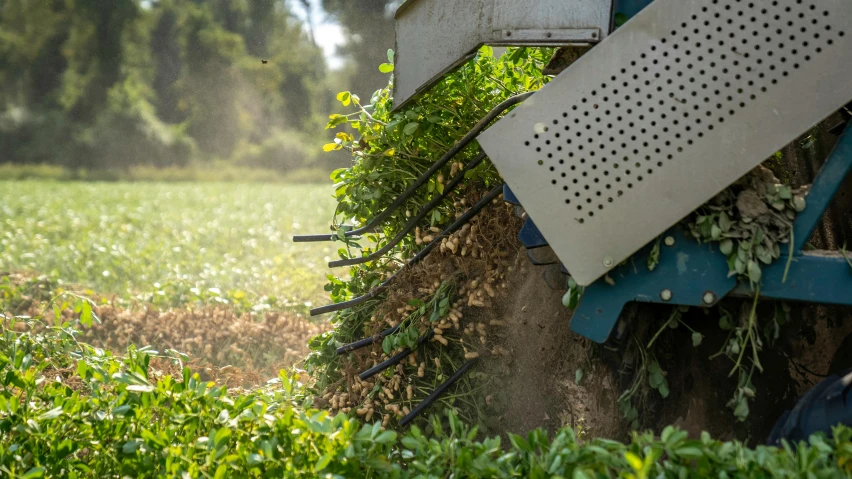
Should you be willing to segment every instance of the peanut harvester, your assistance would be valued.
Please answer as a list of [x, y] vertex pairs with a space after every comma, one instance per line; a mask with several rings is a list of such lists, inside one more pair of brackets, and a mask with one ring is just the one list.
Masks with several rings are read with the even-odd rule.
[[[428, 244], [409, 264], [415, 263], [501, 193], [525, 219], [519, 238], [536, 264], [559, 262], [562, 272], [586, 289], [570, 323], [573, 331], [601, 344], [610, 337], [625, 304], [632, 301], [710, 307], [728, 295], [753, 296], [792, 301], [852, 305], [852, 270], [841, 252], [802, 250], [852, 165], [852, 130], [845, 129], [808, 191], [806, 208], [795, 219], [789, 249], [763, 270], [759, 291], [729, 275], [728, 259], [715, 246], [698, 243], [677, 223], [787, 144], [852, 101], [852, 2], [845, 0], [441, 0], [407, 0], [396, 13], [394, 109], [402, 107], [474, 55], [480, 46], [595, 46], [537, 92], [516, 96], [495, 108], [384, 211], [366, 225], [343, 232], [347, 238], [371, 231], [474, 139], [482, 149], [466, 170], [489, 157], [505, 181]], [[465, 177], [463, 170], [448, 182], [443, 194], [424, 207], [388, 245], [369, 256], [331, 262], [330, 267], [355, 264], [380, 257], [407, 235]], [[393, 277], [363, 297], [313, 310], [316, 315], [349, 307], [382, 293]], [[657, 267], [652, 271], [634, 264], [645, 264], [655, 238], [665, 238]], [[296, 241], [329, 241], [338, 236], [334, 233], [295, 237]], [[834, 390], [832, 402], [844, 401], [848, 377]], [[341, 353], [373, 343], [373, 337], [342, 347]], [[615, 14], [630, 19], [616, 28]], [[419, 408], [402, 421], [409, 422]]]

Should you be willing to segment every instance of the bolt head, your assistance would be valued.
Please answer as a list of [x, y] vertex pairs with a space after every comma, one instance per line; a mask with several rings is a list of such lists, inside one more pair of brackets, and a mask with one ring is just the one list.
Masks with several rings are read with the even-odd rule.
[[660, 292], [660, 298], [664, 301], [668, 301], [672, 299], [672, 291], [668, 289], [665, 289]]
[[603, 260], [603, 265], [608, 268], [612, 267], [614, 263], [612, 258], [610, 256], [606, 256]]
[[708, 291], [709, 292], [704, 293], [703, 298], [702, 297], [704, 303], [709, 305], [714, 303], [716, 299], [716, 295], [712, 292]]
[[675, 238], [672, 236], [667, 236], [664, 240], [665, 245], [670, 247], [674, 245], [675, 243]]

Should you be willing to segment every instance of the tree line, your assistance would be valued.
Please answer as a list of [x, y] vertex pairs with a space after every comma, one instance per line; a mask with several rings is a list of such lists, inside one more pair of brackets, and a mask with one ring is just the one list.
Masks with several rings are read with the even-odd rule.
[[[243, 166], [285, 170], [313, 165], [327, 166], [317, 152], [324, 139], [321, 133], [337, 91], [348, 89], [377, 89], [383, 81], [371, 56], [360, 52], [385, 51], [393, 42], [392, 20], [385, 1], [344, 2], [324, 1], [331, 15], [343, 23], [349, 43], [341, 50], [348, 62], [341, 71], [329, 71], [321, 50], [287, 3], [279, 0], [0, 0], [0, 162], [56, 164], [73, 168], [123, 168], [136, 165], [171, 166], [222, 159]], [[376, 11], [380, 18], [371, 24], [381, 29], [368, 38], [362, 30]]]

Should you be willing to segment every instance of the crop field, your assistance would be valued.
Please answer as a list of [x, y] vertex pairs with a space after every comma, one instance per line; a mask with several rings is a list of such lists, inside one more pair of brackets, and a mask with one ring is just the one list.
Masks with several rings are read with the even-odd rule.
[[170, 307], [199, 302], [235, 304], [243, 309], [300, 311], [327, 296], [322, 289], [327, 271], [324, 262], [337, 248], [331, 243], [291, 243], [292, 234], [327, 231], [334, 204], [330, 185], [123, 183], [66, 183], [28, 181], [0, 183], [0, 271], [32, 272], [107, 295], [114, 294], [119, 301], [135, 301]]

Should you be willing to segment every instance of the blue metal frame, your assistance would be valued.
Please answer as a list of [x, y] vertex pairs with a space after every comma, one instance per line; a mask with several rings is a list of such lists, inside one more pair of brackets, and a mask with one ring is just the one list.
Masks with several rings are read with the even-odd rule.
[[[712, 244], [700, 244], [676, 227], [663, 234], [675, 238], [673, 246], [661, 245], [659, 263], [653, 272], [648, 270], [647, 259], [653, 245], [648, 245], [633, 256], [629, 262], [616, 268], [608, 275], [615, 285], [608, 284], [604, 278], [588, 286], [571, 322], [572, 330], [599, 343], [607, 340], [625, 304], [630, 301], [696, 306], [710, 306], [729, 293], [739, 296], [753, 296], [753, 290], [749, 284], [737, 284], [734, 278], [729, 278], [726, 257]], [[803, 252], [803, 248], [844, 179], [852, 168], [852, 128], [848, 126], [817, 176], [807, 196], [807, 208], [794, 220], [793, 258], [789, 259], [789, 251], [783, 251], [779, 259], [763, 268], [760, 295], [765, 298], [846, 305], [852, 305], [852, 269], [840, 252], [818, 251]], [[789, 262], [786, 282], [783, 276]], [[705, 296], [713, 301], [705, 301]]]

